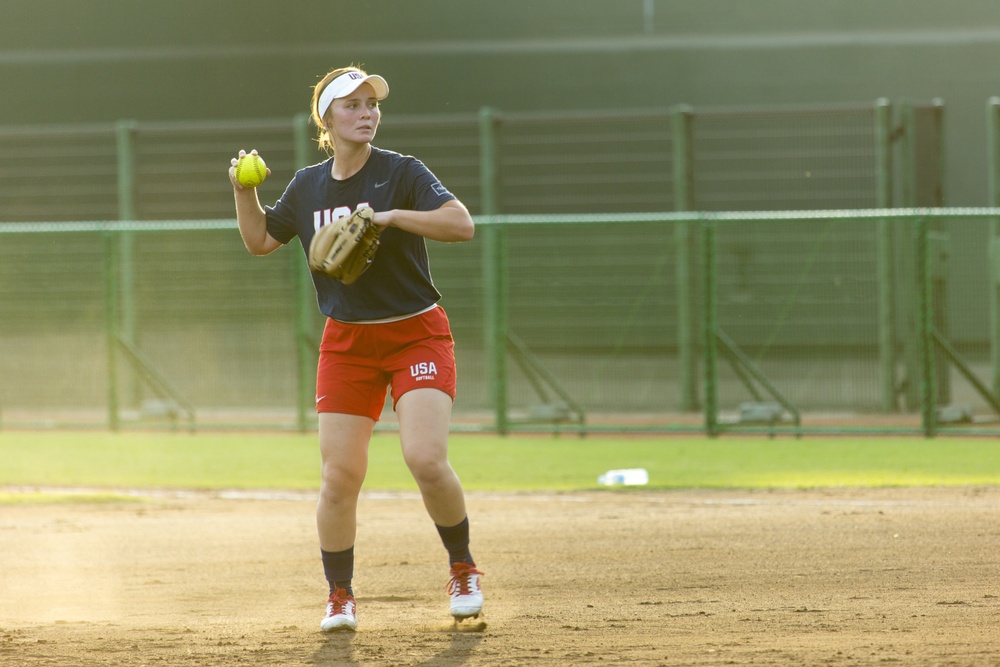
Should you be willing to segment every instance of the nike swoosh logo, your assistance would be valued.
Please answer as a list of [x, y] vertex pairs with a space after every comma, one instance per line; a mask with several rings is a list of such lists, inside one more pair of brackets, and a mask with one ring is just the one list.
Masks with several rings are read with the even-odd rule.
[[380, 183], [376, 183], [373, 187], [377, 189], [380, 188], [388, 184], [389, 181], [387, 179], [387, 181]]
[[326, 395], [325, 395], [321, 397], [318, 397], [315, 399], [316, 401], [317, 406], [320, 402], [321, 401], [326, 398]]

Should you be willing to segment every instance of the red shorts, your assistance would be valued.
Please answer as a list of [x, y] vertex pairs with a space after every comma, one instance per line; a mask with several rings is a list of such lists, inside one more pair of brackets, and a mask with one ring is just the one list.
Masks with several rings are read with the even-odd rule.
[[364, 416], [378, 420], [384, 407], [387, 389], [391, 385], [393, 406], [404, 393], [417, 388], [436, 388], [448, 394], [454, 400], [456, 393], [456, 369], [453, 339], [448, 318], [442, 307], [436, 307], [428, 311], [402, 320], [382, 323], [346, 323], [331, 319], [327, 320], [320, 349], [317, 377], [316, 412], [331, 412]]

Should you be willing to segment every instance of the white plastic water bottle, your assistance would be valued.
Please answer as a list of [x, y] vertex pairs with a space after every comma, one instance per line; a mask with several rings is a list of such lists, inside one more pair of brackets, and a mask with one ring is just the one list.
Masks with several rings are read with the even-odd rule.
[[623, 485], [627, 486], [638, 485], [646, 485], [649, 481], [649, 476], [647, 470], [639, 468], [627, 469], [610, 470], [598, 477], [598, 483], [602, 485], [609, 486]]

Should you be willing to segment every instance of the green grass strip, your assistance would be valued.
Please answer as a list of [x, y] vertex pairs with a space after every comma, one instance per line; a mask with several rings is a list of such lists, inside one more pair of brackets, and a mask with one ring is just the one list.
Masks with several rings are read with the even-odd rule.
[[[908, 438], [820, 437], [803, 439], [728, 436], [716, 439], [702, 437], [568, 436], [498, 436], [458, 434], [451, 437], [450, 458], [467, 490], [554, 491], [599, 488], [597, 476], [612, 468], [646, 468], [651, 479], [648, 488], [801, 488], [862, 486], [994, 485], [1000, 483], [1000, 441], [984, 438]], [[0, 432], [0, 486], [198, 489], [267, 489], [310, 490], [318, 488], [319, 458], [316, 434], [246, 433], [125, 433], [41, 431], [9, 432]], [[403, 463], [396, 434], [378, 433], [371, 444], [367, 490], [413, 490], [417, 489]]]

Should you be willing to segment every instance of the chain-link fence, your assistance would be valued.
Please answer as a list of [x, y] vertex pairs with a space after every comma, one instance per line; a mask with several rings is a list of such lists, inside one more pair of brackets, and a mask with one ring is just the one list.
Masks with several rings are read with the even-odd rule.
[[[708, 267], [702, 218], [673, 211], [814, 210], [941, 205], [940, 106], [882, 102], [851, 107], [514, 114], [485, 109], [478, 115], [386, 118], [377, 144], [419, 156], [470, 209], [481, 223], [475, 241], [458, 245], [430, 243], [433, 274], [455, 330], [460, 368], [455, 424], [472, 428], [704, 429], [709, 385], [714, 384], [716, 417], [750, 423], [778, 403], [782, 420], [791, 414], [774, 394], [805, 415], [917, 429], [924, 405], [918, 324], [920, 288], [913, 232], [918, 218], [818, 217], [802, 220], [759, 214], [714, 230]], [[238, 123], [171, 123], [0, 129], [0, 158], [5, 185], [0, 196], [0, 424], [142, 424], [309, 427], [315, 347], [321, 325], [297, 244], [265, 260], [247, 255], [232, 221], [232, 195], [225, 172], [236, 150], [257, 148], [275, 174], [259, 189], [263, 203], [276, 200], [295, 168], [320, 160], [304, 118]], [[992, 222], [932, 215], [928, 237], [935, 331], [951, 348], [937, 343], [935, 403], [941, 410], [965, 399], [958, 416], [989, 419], [993, 409], [949, 355], [962, 359], [990, 384], [991, 332], [985, 295], [963, 285], [991, 285], [993, 269], [984, 247]], [[708, 305], [715, 303], [719, 336], [705, 337]], [[706, 375], [707, 355], [716, 344], [723, 363]], [[714, 277], [716, 294], [706, 294], [706, 275]]]

